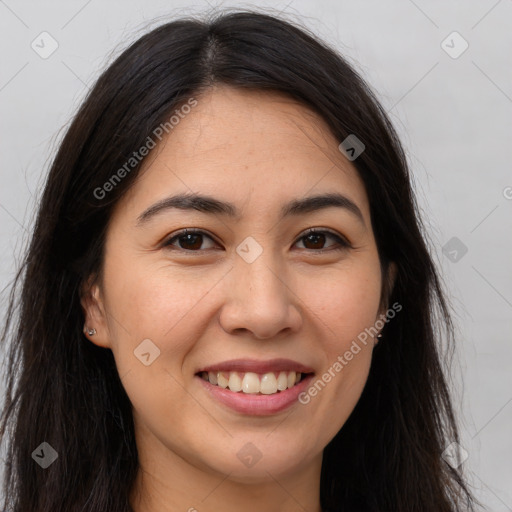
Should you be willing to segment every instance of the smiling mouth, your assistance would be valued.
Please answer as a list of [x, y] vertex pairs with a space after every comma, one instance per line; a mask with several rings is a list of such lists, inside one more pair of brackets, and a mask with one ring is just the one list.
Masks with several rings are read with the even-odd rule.
[[313, 373], [304, 373], [292, 371], [270, 372], [262, 374], [251, 372], [245, 372], [201, 371], [196, 375], [213, 385], [237, 393], [241, 392], [246, 394], [267, 395], [276, 394], [291, 388], [298, 384], [304, 378]]

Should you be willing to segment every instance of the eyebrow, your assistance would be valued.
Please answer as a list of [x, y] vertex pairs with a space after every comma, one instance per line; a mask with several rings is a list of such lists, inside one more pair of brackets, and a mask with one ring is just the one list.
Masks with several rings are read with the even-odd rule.
[[[194, 210], [211, 215], [220, 215], [239, 220], [241, 215], [236, 206], [231, 203], [217, 199], [211, 196], [194, 193], [185, 193], [164, 198], [149, 207], [138, 216], [136, 225], [141, 226], [159, 214], [172, 209], [189, 210]], [[339, 193], [327, 193], [329, 194], [316, 195], [290, 201], [281, 208], [279, 221], [289, 216], [296, 216], [332, 207], [343, 208], [353, 214], [365, 226], [363, 214], [357, 205], [349, 198]]]

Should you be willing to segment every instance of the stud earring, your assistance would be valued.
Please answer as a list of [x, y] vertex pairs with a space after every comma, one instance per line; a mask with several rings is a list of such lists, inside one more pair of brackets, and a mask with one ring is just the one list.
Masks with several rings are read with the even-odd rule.
[[84, 331], [84, 332], [88, 332], [86, 333], [91, 336], [95, 335], [97, 331], [96, 330], [95, 328], [89, 329], [85, 328]]

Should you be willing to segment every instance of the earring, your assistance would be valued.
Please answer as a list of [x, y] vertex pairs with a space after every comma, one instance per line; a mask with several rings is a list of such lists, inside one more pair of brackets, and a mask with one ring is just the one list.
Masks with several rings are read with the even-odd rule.
[[95, 335], [97, 331], [96, 330], [95, 328], [90, 329], [84, 328], [84, 332], [88, 332], [86, 333], [91, 336]]

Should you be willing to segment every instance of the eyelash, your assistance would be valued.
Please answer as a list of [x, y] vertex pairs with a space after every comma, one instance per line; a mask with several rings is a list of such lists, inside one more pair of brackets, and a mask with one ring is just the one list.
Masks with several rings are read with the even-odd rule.
[[[325, 234], [335, 239], [338, 244], [338, 247], [323, 249], [305, 249], [303, 250], [321, 253], [332, 251], [340, 251], [352, 248], [352, 245], [345, 239], [330, 230], [313, 228], [309, 228], [296, 240], [298, 241], [311, 235], [321, 234]], [[200, 253], [205, 251], [203, 250], [193, 250], [176, 247], [172, 245], [173, 242], [181, 237], [188, 235], [198, 235], [205, 236], [215, 241], [209, 234], [203, 231], [186, 228], [176, 233], [163, 244], [163, 246], [169, 248], [174, 247], [170, 250], [176, 250], [188, 253]]]

